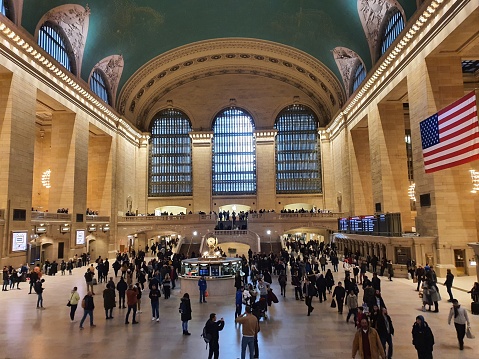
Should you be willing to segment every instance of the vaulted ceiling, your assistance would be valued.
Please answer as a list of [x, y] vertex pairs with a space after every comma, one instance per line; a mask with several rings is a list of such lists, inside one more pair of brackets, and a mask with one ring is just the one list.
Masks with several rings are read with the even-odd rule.
[[[207, 60], [223, 59], [231, 62], [213, 66], [209, 71], [203, 69], [197, 74], [190, 73], [193, 66], [188, 68], [189, 75], [177, 76], [178, 83], [162, 83], [161, 89], [173, 88], [186, 82], [220, 73], [231, 74], [243, 64], [245, 73], [286, 82], [306, 93], [316, 108], [330, 116], [342, 106], [346, 93], [332, 51], [335, 47], [344, 47], [352, 50], [360, 56], [369, 70], [372, 65], [369, 45], [358, 11], [360, 4], [366, 0], [218, 0], [102, 0], [94, 1], [78, 0], [73, 3], [90, 8], [88, 33], [81, 65], [81, 76], [86, 82], [93, 67], [102, 60], [112, 55], [122, 55], [124, 62], [123, 72], [119, 83], [117, 109], [127, 117], [133, 118], [148, 116], [148, 109], [152, 108], [158, 96], [148, 99], [141, 105], [135, 96], [148, 90], [148, 83], [162, 72], [177, 68], [186, 69], [190, 64], [205, 62], [202, 47], [195, 43], [211, 43], [214, 48], [226, 38], [231, 50], [213, 49], [206, 54]], [[73, 2], [58, 0], [24, 0], [21, 24], [33, 36], [40, 20], [52, 8]], [[416, 0], [395, 0], [403, 9], [408, 20], [416, 9]], [[373, 10], [376, 6], [380, 9], [385, 0], [367, 0]], [[173, 54], [181, 55], [181, 61], [172, 61], [170, 56], [164, 61], [159, 61], [164, 55]], [[151, 64], [165, 68], [157, 72], [146, 71]], [[325, 93], [317, 94], [313, 89], [315, 78], [320, 78], [316, 82], [317, 88]], [[259, 40], [260, 47], [248, 45], [250, 40]], [[276, 48], [286, 49], [276, 56], [271, 52]], [[243, 43], [237, 48], [233, 45], [235, 37]], [[146, 76], [144, 84], [136, 83], [141, 76]], [[296, 75], [288, 74], [288, 65], [294, 69]], [[289, 54], [289, 59], [282, 58], [285, 52]], [[300, 76], [307, 78], [310, 83], [301, 80]], [[249, 59], [256, 59], [255, 64]]]

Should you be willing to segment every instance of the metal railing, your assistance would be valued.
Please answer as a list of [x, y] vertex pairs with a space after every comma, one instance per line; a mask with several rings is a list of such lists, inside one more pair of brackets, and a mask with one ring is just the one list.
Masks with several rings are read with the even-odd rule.
[[58, 213], [42, 212], [32, 211], [31, 214], [31, 219], [34, 220], [54, 220], [71, 221], [71, 214], [62, 213]]
[[86, 215], [86, 221], [89, 222], [108, 222], [110, 221], [110, 217], [108, 216], [88, 215]]

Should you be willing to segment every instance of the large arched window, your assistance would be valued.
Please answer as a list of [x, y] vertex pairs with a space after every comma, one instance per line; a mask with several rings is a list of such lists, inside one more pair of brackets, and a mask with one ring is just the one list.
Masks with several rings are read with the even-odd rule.
[[99, 69], [95, 69], [92, 74], [89, 81], [90, 89], [105, 102], [111, 106], [110, 94], [107, 85], [107, 81], [103, 72]]
[[287, 193], [322, 193], [320, 161], [320, 154], [318, 146], [318, 136], [317, 127], [318, 121], [312, 110], [305, 106], [301, 105], [291, 105], [281, 111], [276, 120], [275, 127], [278, 131], [276, 137], [276, 190], [278, 194]]
[[358, 61], [358, 63], [354, 73], [354, 78], [353, 76], [352, 83], [351, 94], [356, 90], [366, 77], [366, 70], [362, 62]]
[[255, 141], [253, 133], [254, 125], [252, 117], [246, 111], [236, 108], [228, 108], [217, 115], [214, 121], [213, 128], [213, 160], [212, 179], [213, 195], [242, 194], [254, 194], [256, 191], [256, 170]]
[[76, 73], [76, 67], [73, 52], [66, 37], [61, 29], [51, 24], [45, 23], [40, 27], [38, 35], [38, 45], [41, 47], [70, 72]]
[[397, 8], [393, 8], [389, 13], [386, 20], [381, 39], [381, 50], [380, 57], [384, 54], [394, 41], [404, 28], [405, 26], [404, 20], [402, 15]]
[[191, 140], [188, 133], [192, 130], [190, 120], [183, 112], [173, 109], [168, 109], [160, 112], [153, 119], [150, 130], [151, 129], [149, 167], [149, 196], [154, 197], [167, 196], [192, 195], [192, 165]]

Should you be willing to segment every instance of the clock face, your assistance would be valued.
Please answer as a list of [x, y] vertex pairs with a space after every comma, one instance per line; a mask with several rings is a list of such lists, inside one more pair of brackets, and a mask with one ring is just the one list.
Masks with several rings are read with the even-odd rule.
[[216, 243], [216, 239], [212, 237], [211, 237], [207, 239], [207, 244], [211, 246], [215, 245]]

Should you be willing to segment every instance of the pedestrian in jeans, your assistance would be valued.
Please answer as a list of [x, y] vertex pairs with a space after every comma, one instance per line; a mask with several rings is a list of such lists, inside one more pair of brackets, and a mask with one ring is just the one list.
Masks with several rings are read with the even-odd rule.
[[127, 304], [128, 308], [125, 320], [125, 324], [129, 324], [129, 316], [131, 311], [133, 311], [133, 319], [132, 324], [138, 324], [137, 320], [136, 322], [137, 304], [138, 300], [137, 296], [138, 294], [136, 288], [133, 287], [133, 285], [130, 285], [127, 291], [126, 290]]
[[74, 287], [72, 291], [71, 292], [70, 301], [69, 299], [70, 307], [70, 316], [71, 322], [74, 322], [75, 313], [77, 309], [80, 298], [79, 294], [77, 291], [77, 287]]
[[94, 304], [93, 297], [93, 293], [90, 291], [88, 291], [87, 295], [83, 298], [82, 303], [82, 307], [84, 310], [84, 314], [80, 322], [80, 329], [82, 330], [84, 329], [83, 324], [88, 314], [89, 317], [90, 315], [90, 327], [95, 327], [96, 325], [92, 322], [94, 321], [93, 312], [95, 307]]
[[44, 309], [43, 304], [43, 293], [44, 289], [42, 286], [45, 280], [43, 279], [39, 280], [37, 280], [34, 286], [34, 290], [37, 295], [37, 309]]
[[151, 302], [152, 314], [152, 321], [156, 320], [157, 322], [161, 321], [159, 319], [159, 299], [161, 295], [161, 292], [157, 289], [156, 285], [153, 285], [150, 291], [149, 296]]
[[454, 323], [456, 331], [459, 344], [459, 349], [462, 350], [464, 349], [464, 338], [466, 331], [466, 322], [468, 327], [470, 327], [470, 323], [467, 312], [465, 309], [460, 306], [457, 299], [452, 299], [453, 306], [450, 311], [448, 318], [448, 324], [451, 325], [451, 320], [454, 316]]
[[242, 335], [243, 333], [241, 344], [241, 359], [245, 359], [246, 353], [246, 349], [248, 346], [249, 354], [249, 358], [252, 359], [254, 358], [255, 349], [254, 348], [255, 338], [260, 330], [258, 318], [252, 314], [251, 307], [247, 305], [244, 313], [235, 319], [235, 322], [242, 325]]

